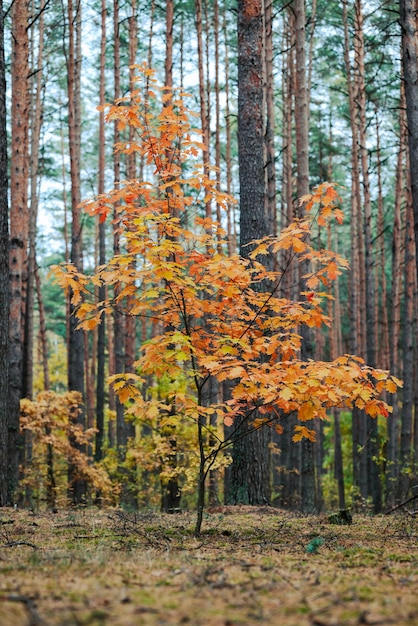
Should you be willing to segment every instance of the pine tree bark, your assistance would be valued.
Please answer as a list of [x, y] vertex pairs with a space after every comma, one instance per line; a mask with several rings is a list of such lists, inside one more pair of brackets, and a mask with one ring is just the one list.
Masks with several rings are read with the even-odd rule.
[[[350, 58], [351, 42], [350, 44], [347, 0], [343, 1], [344, 49], [344, 55], [350, 116], [351, 136], [352, 143], [351, 148], [351, 218], [350, 222], [351, 234], [350, 306], [350, 352], [365, 357], [364, 334], [364, 286], [363, 239], [363, 230], [360, 226], [361, 221], [360, 167], [358, 137], [358, 118], [357, 109], [358, 85], [351, 66]], [[368, 494], [367, 487], [368, 468], [365, 447], [367, 437], [366, 424], [358, 409], [355, 406], [352, 410], [352, 440], [354, 485], [359, 489], [361, 497], [366, 498]]]
[[415, 243], [414, 239], [412, 199], [409, 197], [406, 216], [405, 239], [405, 280], [403, 334], [402, 342], [403, 346], [403, 382], [400, 441], [399, 474], [398, 499], [401, 502], [407, 499], [409, 489], [411, 485], [412, 466], [413, 422], [414, 390], [414, 360], [415, 304]]
[[[79, 271], [83, 269], [82, 247], [82, 227], [81, 210], [79, 206], [81, 200], [80, 181], [81, 131], [81, 104], [80, 93], [81, 71], [81, 5], [73, 6], [73, 0], [68, 0], [67, 10], [68, 28], [67, 71], [68, 105], [68, 134], [70, 158], [71, 196], [71, 210], [72, 216], [70, 260]], [[85, 363], [84, 332], [77, 330], [77, 321], [74, 315], [74, 306], [70, 303], [70, 314], [68, 352], [68, 390], [81, 392], [83, 399], [85, 395]], [[68, 475], [69, 483], [69, 495], [74, 504], [79, 504], [85, 499], [86, 491], [85, 481], [77, 478], [76, 469], [70, 462]], [[77, 416], [77, 423], [85, 429], [85, 414], [82, 406]], [[77, 444], [72, 440], [72, 446]], [[80, 446], [82, 452], [84, 447]]]
[[[365, 58], [363, 16], [361, 0], [355, 0], [355, 55], [358, 84], [358, 95], [357, 100], [359, 123], [359, 142], [361, 163], [363, 198], [363, 211], [364, 244], [365, 302], [366, 326], [366, 352], [368, 366], [376, 367], [376, 349], [375, 330], [377, 326], [375, 303], [374, 253], [373, 248], [372, 217], [369, 175], [369, 161], [366, 136], [367, 121], [366, 114]], [[372, 498], [375, 513], [380, 513], [382, 506], [382, 494], [378, 461], [379, 455], [378, 420], [364, 414], [360, 418], [366, 422], [366, 439], [365, 452], [367, 460], [367, 495]]]
[[[229, 64], [228, 30], [227, 17], [227, 12], [225, 8], [223, 19], [224, 51], [225, 90], [225, 144], [226, 190], [228, 194], [232, 194], [232, 169], [231, 146], [231, 132], [230, 109], [230, 87]], [[228, 255], [232, 255], [237, 250], [237, 241], [235, 225], [235, 218], [234, 205], [228, 205], [227, 214]]]
[[[402, 269], [403, 264], [401, 251], [402, 247], [401, 237], [402, 225], [402, 204], [404, 197], [404, 173], [407, 133], [405, 114], [404, 91], [401, 85], [401, 103], [399, 117], [400, 134], [396, 170], [396, 178], [392, 241], [392, 275], [390, 308], [391, 312], [390, 327], [390, 340], [389, 344], [390, 360], [389, 369], [395, 375], [400, 377], [399, 349], [399, 342], [401, 322], [401, 303]], [[393, 412], [387, 423], [387, 439], [385, 483], [386, 487], [386, 506], [391, 509], [395, 504], [397, 486], [399, 451], [398, 447], [399, 429], [399, 403], [395, 396], [393, 404]]]
[[8, 418], [9, 412], [8, 395], [9, 387], [8, 383], [9, 355], [8, 349], [9, 345], [9, 244], [7, 155], [6, 106], [6, 87], [5, 72], [3, 2], [0, 0], [0, 7], [0, 369], [1, 373], [0, 380], [0, 508], [8, 504]]
[[24, 327], [26, 304], [29, 218], [28, 205], [28, 117], [29, 113], [28, 22], [28, 5], [26, 0], [17, 0], [12, 7], [12, 112], [11, 172], [10, 251], [10, 272], [11, 288], [9, 337], [10, 345], [9, 378], [8, 481], [9, 502], [13, 501], [18, 482], [19, 464], [19, 454], [23, 452], [19, 423], [20, 413], [20, 402], [23, 386], [23, 361]]
[[[403, 74], [405, 89], [407, 123], [408, 133], [410, 176], [412, 199], [415, 239], [415, 244], [418, 248], [418, 46], [416, 12], [417, 11], [416, 0], [400, 0], [400, 19], [402, 42], [402, 52]], [[416, 255], [418, 259], [418, 251]]]
[[[198, 57], [199, 90], [200, 110], [200, 116], [201, 122], [203, 147], [202, 151], [203, 155], [203, 165], [205, 175], [209, 177], [210, 173], [209, 166], [209, 137], [208, 110], [208, 106], [205, 89], [204, 62], [203, 35], [202, 10], [202, 0], [195, 0], [195, 20], [197, 37]], [[206, 217], [211, 218], [211, 206], [209, 202], [206, 205]]]
[[[307, 85], [306, 58], [306, 23], [305, 0], [294, 0], [296, 49], [295, 125], [296, 129], [296, 159], [297, 181], [297, 194], [299, 198], [309, 193], [309, 97]], [[302, 510], [306, 513], [314, 513], [317, 509], [317, 500], [315, 476], [314, 449], [314, 444], [305, 438], [301, 443], [302, 466], [301, 471], [301, 502]], [[312, 333], [308, 327], [302, 327], [300, 331], [302, 338], [301, 358], [306, 361], [313, 357]], [[299, 283], [301, 292], [305, 291], [303, 276], [309, 271], [309, 262], [302, 262], [299, 267]], [[304, 212], [303, 204], [299, 209], [299, 216], [303, 217]]]
[[[137, 344], [136, 333], [136, 317], [128, 313], [125, 319], [124, 356], [124, 370], [126, 374], [134, 371], [134, 364], [136, 356], [136, 348]], [[137, 13], [137, 5], [136, 0], [131, 0], [131, 14], [129, 20], [129, 61], [130, 69], [129, 78], [131, 91], [135, 91], [135, 81], [134, 83], [135, 71], [133, 67], [135, 62], [138, 44]], [[132, 421], [124, 419], [123, 426], [122, 439], [120, 439], [120, 446], [121, 458], [125, 458], [128, 440], [135, 437], [135, 426]], [[137, 166], [134, 152], [127, 155], [127, 178], [130, 180], [135, 178], [137, 174]], [[129, 126], [129, 141], [133, 143], [135, 140], [135, 129]], [[131, 300], [128, 296], [126, 305], [129, 312]], [[131, 500], [130, 494], [127, 494], [127, 501]]]
[[[390, 370], [389, 336], [388, 299], [386, 273], [386, 258], [384, 232], [385, 232], [384, 215], [384, 196], [382, 180], [382, 165], [380, 135], [380, 126], [377, 106], [376, 108], [376, 140], [377, 176], [378, 198], [377, 202], [378, 208], [377, 228], [378, 246], [378, 271], [375, 275], [375, 294], [376, 292], [375, 305], [376, 311], [379, 311], [378, 318], [379, 323], [375, 325], [375, 340], [378, 352], [377, 357], [377, 362], [380, 368]], [[379, 302], [379, 283], [381, 287], [380, 300]], [[382, 330], [378, 333], [378, 329]]]
[[277, 234], [276, 184], [275, 144], [274, 140], [275, 128], [274, 85], [273, 62], [274, 54], [273, 31], [273, 0], [266, 0], [264, 8], [264, 17], [265, 57], [265, 92], [266, 114], [265, 137], [266, 165], [266, 174], [267, 180], [266, 185], [267, 193], [266, 191], [267, 213], [273, 217], [272, 232], [273, 235]]
[[[254, 239], [261, 238], [272, 233], [272, 217], [266, 212], [264, 167], [263, 70], [263, 14], [261, 0], [239, 0], [238, 5], [238, 138], [239, 160], [240, 202], [240, 255], [247, 257], [251, 250], [247, 244]], [[271, 435], [268, 428], [261, 428], [251, 433], [251, 421], [257, 416], [248, 417], [235, 425], [233, 453], [233, 463], [231, 469], [231, 499], [233, 503], [260, 504], [268, 504], [271, 499], [270, 472], [270, 455], [269, 446]]]
[[[124, 317], [116, 307], [113, 312], [113, 341], [114, 355], [113, 362], [114, 370], [110, 374], [123, 373], [124, 369]], [[119, 21], [119, 0], [114, 0], [113, 5], [113, 42], [114, 96], [115, 102], [119, 99], [121, 94], [120, 81], [120, 44]], [[113, 406], [116, 414], [115, 425], [115, 442], [118, 449], [123, 443], [124, 424], [124, 408], [113, 388], [110, 391], [109, 399]], [[120, 253], [120, 236], [117, 219], [118, 220], [117, 206], [115, 203], [114, 214], [115, 227], [113, 230], [113, 255], [117, 257]], [[113, 171], [114, 185], [115, 189], [119, 189], [121, 174], [120, 154], [114, 149], [113, 156]], [[114, 144], [117, 145], [120, 141], [120, 129], [116, 120], [114, 126]], [[120, 287], [116, 284], [114, 288], [114, 297], [117, 298], [120, 292]]]
[[[97, 333], [97, 370], [96, 393], [96, 419], [95, 460], [100, 461], [103, 457], [104, 435], [105, 382], [105, 340], [106, 332], [105, 315], [103, 315]], [[100, 59], [100, 91], [99, 98], [101, 107], [105, 104], [105, 72], [106, 50], [106, 0], [102, 0], [101, 9], [101, 36]], [[99, 118], [99, 157], [98, 190], [99, 195], [104, 193], [105, 187], [105, 126], [104, 111], [100, 111]], [[106, 259], [105, 232], [105, 221], [99, 221], [99, 265], [103, 265]], [[104, 302], [106, 295], [106, 287], [102, 284], [98, 289], [98, 298], [99, 302]]]
[[[37, 35], [35, 35], [35, 23], [32, 27], [31, 44], [31, 85], [29, 121], [30, 127], [30, 148], [29, 171], [30, 201], [29, 200], [28, 263], [27, 302], [25, 320], [23, 367], [23, 384], [22, 395], [32, 400], [33, 392], [33, 362], [34, 328], [35, 279], [36, 263], [36, 237], [39, 195], [39, 151], [41, 130], [43, 115], [42, 93], [43, 85], [44, 12], [44, 1], [41, 5], [40, 14], [37, 26]], [[38, 50], [35, 61], [35, 43], [38, 39]], [[27, 430], [26, 439], [32, 435]]]

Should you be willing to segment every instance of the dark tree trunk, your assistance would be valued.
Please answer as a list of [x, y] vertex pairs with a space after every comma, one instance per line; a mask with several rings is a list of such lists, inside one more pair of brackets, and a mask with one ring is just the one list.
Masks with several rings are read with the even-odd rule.
[[[396, 184], [393, 223], [392, 246], [392, 282], [390, 308], [391, 312], [389, 341], [390, 363], [390, 370], [395, 376], [400, 376], [399, 352], [398, 348], [401, 323], [401, 297], [402, 275], [401, 234], [402, 226], [401, 207], [404, 196], [404, 162], [405, 158], [407, 129], [405, 116], [404, 89], [401, 89], [401, 104], [399, 116], [400, 120], [400, 131], [399, 148], [396, 171]], [[386, 477], [386, 504], [389, 509], [395, 505], [397, 487], [398, 463], [399, 409], [399, 403], [397, 395], [393, 400], [393, 413], [387, 423]]]
[[412, 200], [414, 222], [415, 240], [415, 246], [418, 247], [418, 56], [416, 4], [415, 0], [400, 0], [400, 19], [402, 39], [402, 52], [405, 92], [409, 150], [409, 154]]
[[[250, 251], [249, 242], [263, 237], [272, 233], [273, 223], [272, 216], [267, 213], [265, 198], [263, 98], [263, 17], [261, 0], [239, 0], [238, 5], [238, 133], [239, 155], [240, 207], [240, 254], [247, 258]], [[271, 498], [270, 475], [270, 453], [269, 446], [271, 434], [268, 428], [261, 428], [251, 433], [251, 422], [257, 415], [252, 415], [250, 419], [245, 419], [235, 425], [235, 441], [233, 449], [233, 462], [231, 470], [230, 497], [233, 503], [268, 504]]]
[[9, 341], [9, 244], [8, 219], [8, 200], [7, 191], [8, 187], [7, 170], [7, 150], [6, 111], [5, 100], [6, 92], [4, 44], [3, 2], [0, 0], [0, 369], [1, 373], [0, 380], [0, 506], [7, 505], [8, 463], [8, 379], [9, 357], [8, 351]]
[[[82, 228], [81, 211], [79, 204], [81, 199], [80, 190], [80, 145], [81, 137], [80, 82], [81, 60], [81, 8], [79, 4], [74, 8], [72, 0], [68, 0], [68, 46], [67, 69], [68, 105], [68, 122], [71, 184], [71, 202], [72, 218], [70, 259], [78, 270], [82, 272]], [[74, 306], [70, 304], [70, 314], [68, 349], [68, 390], [80, 392], [84, 398], [85, 387], [84, 362], [84, 337], [83, 332], [77, 329], [77, 321], [74, 315]], [[78, 477], [76, 468], [70, 463], [69, 468], [69, 494], [74, 504], [78, 504], [84, 500], [86, 492], [86, 483]], [[85, 416], [84, 409], [80, 406], [80, 411], [76, 419], [78, 424], [85, 428]], [[72, 445], [77, 446], [76, 441], [71, 441]], [[84, 446], [81, 446], [80, 450], [84, 452]]]
[[[105, 378], [105, 316], [103, 315], [101, 323], [98, 328], [97, 339], [97, 371], [96, 394], [96, 425], [95, 460], [100, 461], [103, 457], [104, 432]], [[101, 42], [100, 65], [100, 105], [104, 105], [105, 101], [105, 66], [106, 44], [106, 5], [105, 0], [102, 0], [101, 11]], [[105, 181], [105, 127], [104, 112], [101, 110], [99, 122], [99, 169], [98, 192], [100, 194], [104, 193]], [[99, 222], [99, 265], [105, 264], [105, 222]], [[106, 287], [102, 284], [98, 289], [98, 296], [99, 302], [103, 302], [106, 296]]]
[[414, 318], [415, 282], [415, 253], [412, 209], [410, 201], [407, 206], [405, 236], [405, 283], [404, 304], [405, 310], [403, 324], [403, 378], [404, 384], [402, 398], [399, 469], [399, 482], [398, 497], [401, 502], [408, 497], [408, 492], [411, 485], [412, 459], [412, 450], [413, 436], [412, 432], [414, 399], [414, 332], [415, 322]]
[[[306, 64], [306, 27], [305, 0], [294, 0], [296, 45], [296, 84], [295, 95], [296, 157], [297, 181], [297, 194], [299, 198], [309, 193], [309, 96], [307, 87]], [[314, 453], [314, 443], [304, 438], [301, 443], [301, 456], [302, 460], [301, 473], [301, 500], [302, 510], [306, 513], [312, 513], [317, 510]], [[312, 334], [311, 330], [306, 326], [300, 329], [302, 338], [301, 359], [306, 360], [311, 359], [313, 355]], [[300, 264], [299, 280], [300, 292], [306, 291], [302, 276], [309, 272], [309, 262], [305, 261]], [[303, 204], [299, 209], [299, 216], [302, 217], [304, 212]]]

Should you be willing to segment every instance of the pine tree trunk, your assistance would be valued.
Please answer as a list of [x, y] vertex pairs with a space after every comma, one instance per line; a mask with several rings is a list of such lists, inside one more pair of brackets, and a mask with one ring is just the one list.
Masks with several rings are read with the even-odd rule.
[[405, 89], [407, 124], [408, 132], [409, 154], [410, 173], [415, 239], [415, 244], [418, 248], [418, 48], [416, 14], [417, 9], [415, 0], [400, 0], [400, 20], [402, 39], [402, 50], [403, 74]]
[[[78, 270], [82, 272], [82, 232], [81, 211], [79, 204], [81, 199], [80, 184], [81, 121], [80, 97], [81, 63], [81, 8], [79, 4], [74, 8], [72, 0], [68, 0], [68, 44], [67, 67], [68, 105], [68, 122], [71, 188], [71, 209], [72, 215], [70, 259]], [[70, 304], [69, 338], [68, 347], [68, 390], [80, 392], [84, 398], [85, 387], [84, 356], [84, 332], [77, 330], [77, 321], [74, 315], [74, 306]], [[79, 504], [84, 501], [86, 493], [86, 485], [84, 481], [76, 477], [76, 470], [70, 462], [69, 467], [69, 494], [74, 504]], [[77, 417], [77, 424], [85, 429], [85, 416], [84, 409], [80, 406], [80, 412]], [[75, 441], [70, 441], [73, 446], [77, 445]], [[84, 446], [80, 446], [80, 450], [84, 452]]]
[[0, 377], [0, 508], [8, 504], [8, 420], [9, 410], [8, 397], [9, 387], [8, 383], [9, 355], [8, 351], [9, 341], [9, 242], [8, 219], [8, 207], [7, 148], [6, 113], [6, 104], [5, 100], [6, 94], [4, 40], [3, 2], [0, 0], [0, 7], [0, 369], [2, 373]]
[[[204, 63], [203, 37], [202, 10], [202, 0], [195, 0], [195, 18], [197, 38], [198, 56], [199, 93], [200, 107], [200, 114], [202, 133], [203, 151], [203, 160], [204, 172], [206, 176], [210, 177], [209, 162], [209, 144], [208, 105], [206, 97], [205, 88]], [[206, 205], [206, 217], [211, 218], [211, 206], [209, 202]]]
[[[407, 139], [406, 132], [405, 108], [404, 103], [404, 89], [401, 87], [400, 130], [399, 147], [397, 160], [396, 173], [395, 201], [394, 206], [392, 243], [392, 279], [390, 308], [391, 312], [390, 327], [390, 340], [389, 344], [390, 356], [390, 370], [393, 375], [400, 376], [400, 368], [398, 355], [401, 320], [401, 301], [402, 269], [401, 246], [402, 217], [401, 211], [404, 194], [404, 165]], [[387, 422], [387, 439], [385, 485], [386, 483], [386, 505], [389, 509], [395, 505], [397, 486], [399, 452], [398, 448], [399, 426], [399, 403], [397, 394], [393, 399], [393, 412]]]
[[28, 6], [26, 0], [16, 0], [12, 7], [12, 116], [11, 157], [12, 162], [10, 191], [11, 197], [10, 224], [10, 269], [11, 291], [9, 331], [10, 335], [9, 388], [8, 472], [8, 498], [11, 503], [18, 483], [19, 465], [19, 457], [23, 452], [23, 443], [19, 425], [20, 417], [20, 400], [22, 396], [23, 376], [23, 353], [26, 304], [29, 218], [28, 207], [28, 117], [29, 113], [28, 22]]
[[[104, 435], [105, 382], [105, 315], [103, 315], [97, 334], [97, 371], [96, 394], [96, 419], [95, 460], [100, 461], [103, 457]], [[101, 9], [101, 38], [100, 61], [100, 104], [102, 107], [105, 103], [105, 72], [106, 50], [106, 0], [102, 0]], [[99, 125], [99, 157], [98, 190], [99, 195], [105, 192], [105, 125], [104, 112], [100, 110]], [[105, 222], [99, 222], [99, 265], [105, 264]], [[106, 287], [102, 284], [98, 289], [98, 298], [99, 302], [104, 302], [106, 295]]]
[[[38, 24], [37, 38], [34, 31], [36, 26], [32, 25], [31, 48], [31, 73], [30, 122], [30, 148], [29, 171], [30, 192], [29, 213], [29, 235], [27, 299], [25, 322], [25, 334], [23, 364], [23, 386], [22, 395], [32, 400], [33, 392], [33, 356], [34, 334], [34, 322], [33, 317], [35, 296], [36, 234], [39, 197], [39, 152], [41, 128], [43, 115], [42, 95], [43, 71], [44, 23], [44, 3], [42, 3]], [[39, 40], [37, 57], [35, 62], [34, 41]], [[26, 435], [30, 435], [29, 430]]]
[[[232, 195], [232, 169], [231, 146], [231, 133], [230, 110], [230, 89], [229, 66], [229, 50], [228, 41], [227, 12], [225, 8], [223, 23], [224, 47], [224, 60], [225, 82], [225, 138], [226, 146], [225, 144], [226, 188], [226, 192]], [[228, 205], [227, 222], [228, 254], [231, 255], [237, 250], [237, 241], [235, 227], [235, 220], [234, 205]]]
[[[273, 226], [272, 216], [266, 213], [264, 164], [263, 75], [263, 16], [261, 0], [239, 0], [238, 5], [238, 131], [240, 198], [240, 254], [246, 258], [251, 250], [247, 244], [253, 240], [271, 234]], [[233, 450], [233, 463], [231, 469], [231, 499], [233, 503], [260, 504], [269, 504], [271, 497], [270, 474], [270, 455], [269, 446], [271, 435], [269, 429], [264, 427], [252, 432], [251, 422], [257, 415], [252, 415], [235, 424], [235, 440]]]
[[[37, 297], [39, 316], [39, 339], [41, 346], [43, 377], [43, 387], [46, 392], [50, 389], [50, 380], [48, 362], [48, 350], [46, 324], [44, 307], [42, 297], [41, 286], [41, 282], [35, 258], [35, 285]], [[54, 449], [52, 443], [48, 442], [46, 446], [45, 462], [47, 467], [46, 494], [46, 503], [49, 510], [54, 510], [56, 506], [56, 478], [54, 464]], [[51, 427], [49, 424], [45, 426], [45, 435], [48, 437], [51, 433]]]
[[265, 44], [265, 91], [266, 113], [265, 140], [266, 162], [266, 198], [267, 206], [266, 210], [267, 214], [272, 216], [273, 220], [271, 235], [277, 234], [276, 184], [275, 147], [274, 141], [275, 125], [274, 90], [273, 59], [274, 54], [273, 31], [273, 0], [266, 0], [264, 11], [264, 22], [265, 26], [264, 30]]
[[[309, 193], [309, 96], [307, 87], [306, 64], [306, 27], [305, 0], [294, 0], [296, 47], [296, 64], [295, 111], [296, 145], [297, 193], [299, 198]], [[312, 513], [317, 510], [314, 453], [314, 444], [305, 438], [301, 443], [302, 464], [301, 471], [301, 502], [302, 510], [306, 513]], [[300, 331], [302, 338], [301, 359], [306, 360], [313, 358], [312, 332], [308, 327], [302, 327]], [[299, 267], [299, 283], [301, 292], [305, 291], [303, 277], [309, 270], [309, 262], [302, 262]], [[302, 205], [299, 209], [299, 216], [303, 217], [304, 209]]]
[[404, 384], [402, 398], [400, 445], [398, 500], [406, 501], [411, 484], [412, 466], [412, 453], [413, 435], [412, 431], [414, 398], [414, 348], [415, 314], [414, 308], [415, 302], [415, 251], [414, 232], [412, 227], [413, 221], [413, 210], [410, 200], [407, 206], [405, 237], [405, 283], [403, 333], [403, 380]]
[[[351, 218], [350, 222], [351, 232], [350, 299], [350, 352], [364, 357], [363, 312], [364, 311], [361, 284], [363, 279], [361, 258], [363, 246], [362, 241], [362, 230], [359, 226], [361, 212], [359, 153], [358, 142], [358, 124], [356, 103], [357, 97], [356, 88], [357, 84], [353, 76], [350, 60], [350, 46], [347, 1], [344, 0], [343, 9], [344, 41], [344, 56], [346, 71], [350, 118], [352, 144], [351, 157], [352, 168], [351, 177]], [[352, 440], [354, 485], [359, 488], [360, 496], [367, 498], [367, 458], [364, 452], [366, 441], [365, 421], [361, 416], [360, 412], [355, 406], [352, 410]]]
[[[376, 282], [375, 290], [377, 295], [375, 303], [376, 310], [378, 310], [379, 304], [379, 292], [378, 287], [381, 287], [380, 299], [379, 322], [376, 326], [375, 334], [378, 353], [377, 358], [377, 363], [381, 369], [389, 370], [390, 366], [389, 341], [388, 299], [386, 273], [386, 259], [384, 234], [385, 230], [384, 217], [384, 195], [382, 181], [382, 168], [380, 138], [380, 127], [377, 107], [376, 109], [376, 140], [377, 144], [376, 151], [377, 163], [378, 207], [377, 235], [379, 244], [378, 251], [378, 271], [375, 276]], [[381, 329], [381, 334], [377, 333], [378, 328]]]
[[[377, 326], [375, 307], [375, 289], [372, 220], [368, 155], [366, 133], [367, 124], [366, 111], [365, 61], [363, 25], [363, 18], [361, 0], [355, 0], [355, 53], [358, 82], [358, 93], [357, 102], [359, 118], [359, 141], [361, 162], [364, 216], [365, 283], [366, 342], [367, 364], [372, 367], [376, 367], [376, 349], [375, 330]], [[378, 424], [377, 419], [364, 415], [360, 418], [366, 421], [367, 428], [365, 452], [367, 459], [367, 493], [372, 499], [375, 513], [380, 513], [382, 506], [382, 496], [378, 461], [379, 455]]]
[[[124, 345], [123, 341], [124, 333], [124, 318], [116, 307], [113, 312], [113, 340], [114, 356], [113, 360], [114, 368], [113, 374], [124, 372]], [[119, 99], [121, 94], [120, 89], [120, 45], [119, 22], [119, 0], [114, 0], [113, 5], [113, 35], [114, 53], [113, 57], [114, 75], [114, 97], [115, 101]], [[124, 429], [124, 408], [112, 387], [110, 391], [110, 399], [113, 403], [115, 408], [115, 443], [118, 449], [122, 444]], [[115, 228], [113, 230], [113, 255], [117, 257], [120, 253], [120, 234], [117, 226], [118, 224], [117, 204], [115, 204], [114, 213]], [[117, 151], [113, 151], [113, 167], [114, 186], [117, 190], [120, 185], [120, 155]], [[117, 121], [114, 122], [114, 135], [113, 137], [115, 146], [120, 142], [120, 132]], [[114, 288], [114, 297], [117, 298], [120, 292], [120, 287], [116, 284]]]

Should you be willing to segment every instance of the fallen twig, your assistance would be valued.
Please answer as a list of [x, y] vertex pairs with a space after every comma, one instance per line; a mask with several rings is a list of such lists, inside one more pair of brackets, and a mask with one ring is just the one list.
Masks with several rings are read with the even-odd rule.
[[386, 512], [385, 515], [388, 515], [397, 510], [405, 506], [411, 502], [417, 499], [418, 499], [418, 494], [415, 495], [403, 502], [397, 505], [396, 505]]

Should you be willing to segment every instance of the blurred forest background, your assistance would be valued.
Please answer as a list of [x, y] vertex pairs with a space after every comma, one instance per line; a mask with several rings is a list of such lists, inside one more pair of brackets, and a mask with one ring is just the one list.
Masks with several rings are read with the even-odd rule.
[[[384, 398], [394, 407], [390, 417], [371, 420], [359, 410], [332, 409], [329, 420], [316, 422], [316, 442], [292, 442], [293, 429], [268, 433], [270, 504], [306, 511], [352, 507], [379, 512], [413, 497], [418, 473], [417, 349], [416, 340], [417, 278], [409, 128], [402, 50], [407, 31], [402, 13], [410, 6], [415, 21], [414, 3], [376, 0], [264, 0], [164, 0], [93, 1], [16, 0], [3, 6], [2, 73], [6, 83], [3, 96], [2, 164], [7, 135], [8, 169], [2, 167], [2, 248], [7, 251], [6, 182], [9, 188], [10, 290], [9, 349], [6, 366], [9, 372], [6, 404], [2, 404], [3, 461], [2, 505], [16, 501], [33, 506], [63, 507], [70, 493], [73, 502], [119, 502], [131, 507], [156, 506], [169, 511], [196, 504], [195, 433], [186, 427], [165, 438], [159, 429], [131, 419], [106, 380], [109, 375], [132, 371], [144, 342], [159, 332], [152, 320], [114, 314], [92, 331], [76, 331], [69, 300], [48, 273], [51, 265], [69, 262], [90, 275], [121, 248], [117, 228], [80, 208], [80, 201], [118, 186], [123, 179], [153, 180], [155, 168], [136, 155], [114, 153], [114, 143], [134, 141], [130, 130], [106, 123], [96, 107], [130, 95], [138, 63], [154, 68], [160, 83], [187, 91], [187, 106], [197, 114], [193, 122], [201, 130], [205, 147], [198, 159], [215, 168], [207, 170], [217, 186], [237, 199], [220, 218], [225, 231], [225, 253], [236, 253], [242, 231], [239, 164], [244, 141], [238, 142], [238, 115], [249, 92], [238, 94], [245, 46], [259, 45], [261, 64], [258, 72], [262, 122], [263, 206], [255, 220], [270, 216], [268, 235], [278, 233], [298, 215], [298, 198], [325, 180], [339, 184], [345, 223], [338, 228], [316, 226], [312, 246], [332, 248], [348, 259], [351, 267], [332, 284], [333, 299], [325, 305], [334, 322], [329, 328], [313, 329], [313, 358], [329, 360], [350, 352], [404, 380], [403, 389]], [[231, 454], [228, 450], [210, 480], [209, 501], [266, 504], [265, 496], [228, 496]], [[281, 288], [288, 298], [297, 297], [297, 275], [288, 270]], [[250, 40], [244, 16], [255, 16]], [[2, 280], [2, 304], [7, 305], [6, 281]], [[80, 393], [85, 411], [79, 417]], [[208, 208], [199, 200], [202, 217]], [[82, 478], [81, 492], [73, 487]]]

